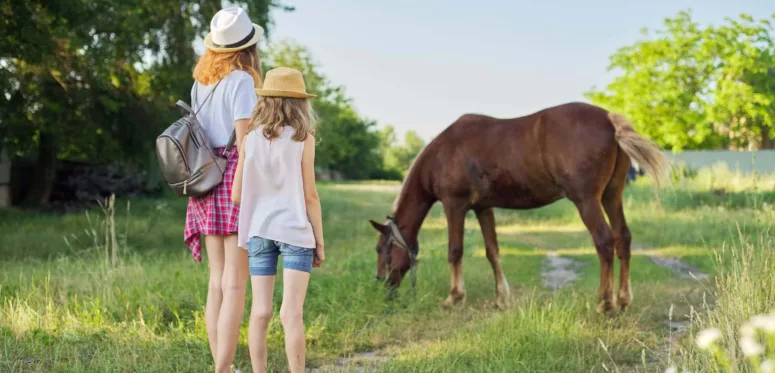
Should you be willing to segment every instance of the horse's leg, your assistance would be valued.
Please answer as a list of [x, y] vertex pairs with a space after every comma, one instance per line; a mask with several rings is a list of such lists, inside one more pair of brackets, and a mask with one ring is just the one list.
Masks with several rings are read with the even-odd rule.
[[613, 174], [604, 191], [602, 197], [602, 204], [611, 226], [614, 237], [614, 244], [616, 256], [619, 258], [620, 268], [620, 276], [619, 287], [617, 295], [618, 305], [624, 311], [632, 302], [632, 294], [630, 280], [631, 235], [627, 225], [623, 209], [622, 201], [624, 189], [627, 183], [627, 175], [630, 169], [631, 165], [629, 156], [620, 149], [617, 156], [616, 163]]
[[624, 214], [622, 205], [621, 196], [617, 198], [613, 197], [607, 200], [603, 200], [604, 207], [612, 228], [615, 238], [615, 249], [620, 265], [620, 279], [618, 293], [617, 297], [618, 305], [622, 310], [626, 309], [631, 303], [633, 298], [630, 281], [629, 268], [631, 253], [631, 234], [628, 228]]
[[604, 194], [602, 203], [610, 222], [615, 239], [615, 251], [620, 263], [620, 276], [619, 287], [617, 296], [618, 306], [623, 310], [627, 308], [631, 303], [633, 298], [630, 282], [629, 268], [631, 253], [631, 234], [627, 225], [623, 209], [622, 200], [623, 186], [617, 187], [609, 187]]
[[450, 266], [450, 275], [451, 275], [449, 296], [441, 305], [449, 307], [456, 304], [465, 299], [465, 290], [462, 269], [464, 225], [466, 209], [454, 203], [448, 203], [443, 204], [448, 224], [448, 238], [449, 242], [448, 253], [448, 259]]
[[603, 213], [600, 202], [597, 198], [589, 198], [575, 202], [582, 219], [593, 239], [600, 262], [600, 283], [598, 304], [597, 308], [598, 312], [604, 311], [608, 311], [614, 308], [613, 289], [613, 276], [614, 272], [613, 253], [614, 240], [613, 233], [611, 229], [606, 222]]
[[500, 309], [504, 309], [507, 305], [510, 291], [509, 286], [501, 268], [499, 252], [493, 209], [489, 208], [476, 211], [478, 220], [480, 224], [485, 243], [487, 257], [491, 265], [494, 272], [496, 287], [496, 304]]

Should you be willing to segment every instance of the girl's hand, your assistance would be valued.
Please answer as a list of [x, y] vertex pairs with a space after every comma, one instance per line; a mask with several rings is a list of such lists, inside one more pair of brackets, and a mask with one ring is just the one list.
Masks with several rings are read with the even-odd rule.
[[315, 268], [320, 268], [322, 264], [325, 259], [325, 255], [324, 246], [325, 245], [319, 244], [314, 251], [314, 255], [313, 266]]

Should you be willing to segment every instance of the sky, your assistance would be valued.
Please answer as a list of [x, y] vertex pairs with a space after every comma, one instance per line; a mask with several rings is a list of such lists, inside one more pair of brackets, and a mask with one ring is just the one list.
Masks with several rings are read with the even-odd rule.
[[426, 140], [433, 137], [465, 113], [478, 113], [505, 118], [526, 115], [550, 106], [572, 101], [586, 101], [583, 94], [594, 86], [603, 87], [614, 77], [607, 70], [609, 56], [619, 48], [632, 44], [642, 38], [641, 29], [660, 29], [664, 19], [690, 8], [696, 21], [706, 24], [718, 24], [743, 12], [762, 19], [775, 13], [775, 0], [667, 0], [643, 1], [611, 0], [557, 0], [540, 3], [520, 0], [461, 1], [455, 0], [283, 0], [286, 4], [295, 6], [295, 12], [274, 12], [275, 27], [271, 31], [270, 42], [291, 40], [308, 48], [319, 64], [321, 72], [334, 84], [344, 86], [360, 115], [378, 122], [378, 127], [393, 125], [402, 138], [405, 130], [414, 129]]

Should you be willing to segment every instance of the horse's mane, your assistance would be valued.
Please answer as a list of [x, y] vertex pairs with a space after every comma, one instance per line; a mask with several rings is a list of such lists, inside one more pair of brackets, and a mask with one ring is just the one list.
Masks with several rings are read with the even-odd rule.
[[413, 169], [418, 159], [421, 157], [428, 146], [426, 146], [421, 150], [415, 158], [411, 162], [401, 186], [401, 190], [395, 200], [392, 207], [392, 213], [395, 214], [398, 207], [406, 192], [406, 186], [409, 179], [413, 177]]

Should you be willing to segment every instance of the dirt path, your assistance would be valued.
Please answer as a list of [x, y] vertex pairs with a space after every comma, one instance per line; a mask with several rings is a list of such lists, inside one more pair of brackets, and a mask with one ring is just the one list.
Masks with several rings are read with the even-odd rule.
[[551, 252], [546, 255], [545, 263], [541, 274], [544, 280], [545, 286], [553, 290], [557, 290], [562, 288], [581, 277], [578, 271], [580, 267], [579, 263], [569, 258], [557, 255], [556, 253]]
[[351, 373], [364, 373], [376, 369], [379, 364], [390, 359], [389, 357], [383, 356], [376, 352], [370, 351], [361, 353], [354, 354], [348, 357], [343, 357], [339, 359], [333, 364], [322, 366], [321, 367], [308, 369], [307, 371], [311, 373], [340, 373], [344, 372]]
[[[652, 262], [658, 266], [669, 269], [675, 273], [680, 279], [690, 279], [703, 280], [709, 278], [709, 275], [704, 273], [697, 268], [692, 266], [680, 259], [675, 257], [666, 257], [655, 255], [648, 255]], [[642, 246], [633, 244], [632, 249], [636, 251], [641, 251], [646, 249]]]
[[658, 266], [670, 269], [677, 274], [679, 278], [686, 279], [696, 279], [701, 280], [706, 279], [710, 276], [702, 272], [698, 269], [688, 264], [677, 258], [662, 257], [656, 256], [650, 256], [651, 260]]
[[[710, 276], [691, 265], [676, 257], [668, 257], [657, 255], [648, 255], [652, 262], [657, 266], [671, 270], [678, 278], [686, 280], [696, 280], [698, 281], [708, 279]], [[673, 315], [665, 321], [664, 326], [670, 331], [663, 341], [659, 352], [667, 356], [676, 348], [678, 341], [686, 335], [691, 324], [689, 320], [678, 320], [672, 319], [676, 315]], [[634, 251], [641, 251], [647, 249], [640, 245], [632, 245]]]

